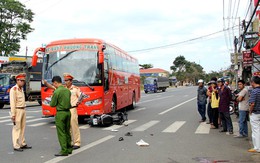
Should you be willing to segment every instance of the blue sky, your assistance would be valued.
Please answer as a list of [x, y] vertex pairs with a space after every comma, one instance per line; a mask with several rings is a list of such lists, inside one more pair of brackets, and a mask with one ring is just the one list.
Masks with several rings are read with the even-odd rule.
[[[101, 38], [117, 46], [126, 51], [130, 51], [155, 47], [176, 43], [209, 34], [223, 29], [223, 0], [198, 0], [200, 1], [188, 0], [179, 1], [175, 0], [133, 0], [129, 1], [109, 0], [111, 1], [103, 0], [88, 1], [78, 0], [19, 0], [28, 8], [32, 9], [35, 14], [34, 22], [32, 24], [34, 31], [28, 35], [27, 40], [23, 41], [22, 40], [20, 54], [24, 54], [26, 45], [28, 48], [28, 54], [31, 56], [35, 48], [55, 40], [74, 38]], [[233, 33], [231, 30], [230, 33], [226, 32], [226, 44], [224, 32], [205, 38], [168, 48], [149, 51], [143, 51], [130, 54], [138, 59], [140, 64], [152, 64], [157, 68], [162, 68], [169, 71], [173, 61], [177, 56], [182, 55], [188, 60], [201, 64], [206, 72], [217, 71], [230, 65], [230, 49], [233, 48], [228, 38], [233, 39]], [[237, 17], [241, 17], [241, 20], [245, 18], [245, 13], [247, 9], [248, 0], [244, 0], [240, 2]], [[224, 17], [232, 16], [234, 18], [238, 4], [231, 5], [231, 12], [228, 11], [229, 1], [225, 1]], [[227, 22], [230, 26], [238, 24], [238, 20]], [[238, 30], [234, 30], [234, 34], [238, 36]]]

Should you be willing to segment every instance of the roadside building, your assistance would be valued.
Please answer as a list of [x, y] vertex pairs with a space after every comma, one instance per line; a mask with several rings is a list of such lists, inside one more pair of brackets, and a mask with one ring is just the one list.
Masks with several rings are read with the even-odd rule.
[[163, 69], [157, 68], [150, 68], [148, 69], [140, 69], [140, 76], [143, 77], [159, 77], [157, 76], [164, 77], [169, 77], [169, 72]]

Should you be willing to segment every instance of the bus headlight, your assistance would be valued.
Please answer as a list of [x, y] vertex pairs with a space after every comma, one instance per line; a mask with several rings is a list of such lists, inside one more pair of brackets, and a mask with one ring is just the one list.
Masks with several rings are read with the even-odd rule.
[[44, 99], [42, 103], [45, 105], [46, 105], [50, 106], [51, 98], [52, 97], [48, 97]]
[[102, 102], [102, 98], [98, 98], [100, 99], [97, 99], [90, 101], [85, 102], [85, 105], [88, 106], [100, 105]]

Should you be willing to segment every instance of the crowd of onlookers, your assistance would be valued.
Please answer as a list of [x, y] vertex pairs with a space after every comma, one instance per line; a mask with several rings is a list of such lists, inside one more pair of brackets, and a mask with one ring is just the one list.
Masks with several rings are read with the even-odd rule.
[[[201, 117], [200, 122], [205, 122], [209, 124], [211, 129], [218, 129], [220, 128], [219, 132], [226, 133], [229, 135], [233, 135], [233, 127], [232, 120], [230, 114], [230, 105], [232, 100], [238, 103], [238, 110], [239, 134], [233, 136], [236, 138], [244, 138], [248, 137], [248, 121], [250, 121], [251, 128], [252, 132], [252, 140], [253, 148], [248, 150], [248, 152], [260, 152], [260, 76], [254, 76], [251, 80], [251, 86], [243, 80], [239, 80], [237, 83], [238, 90], [235, 94], [233, 93], [228, 81], [226, 81], [222, 78], [217, 79], [216, 77], [211, 78], [207, 88], [204, 86], [204, 82], [201, 78], [198, 82], [199, 86], [197, 92], [197, 99], [198, 111]], [[208, 121], [206, 122], [206, 113], [208, 117]], [[232, 97], [232, 93], [234, 94], [233, 99]]]

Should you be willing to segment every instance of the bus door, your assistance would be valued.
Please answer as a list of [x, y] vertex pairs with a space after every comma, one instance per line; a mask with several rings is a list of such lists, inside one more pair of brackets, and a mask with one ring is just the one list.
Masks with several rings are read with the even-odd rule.
[[103, 84], [104, 88], [104, 107], [105, 113], [107, 113], [111, 112], [111, 103], [113, 92], [112, 90], [111, 92], [110, 86], [111, 82], [110, 84], [109, 77], [109, 66], [106, 58], [104, 61], [104, 80]]

